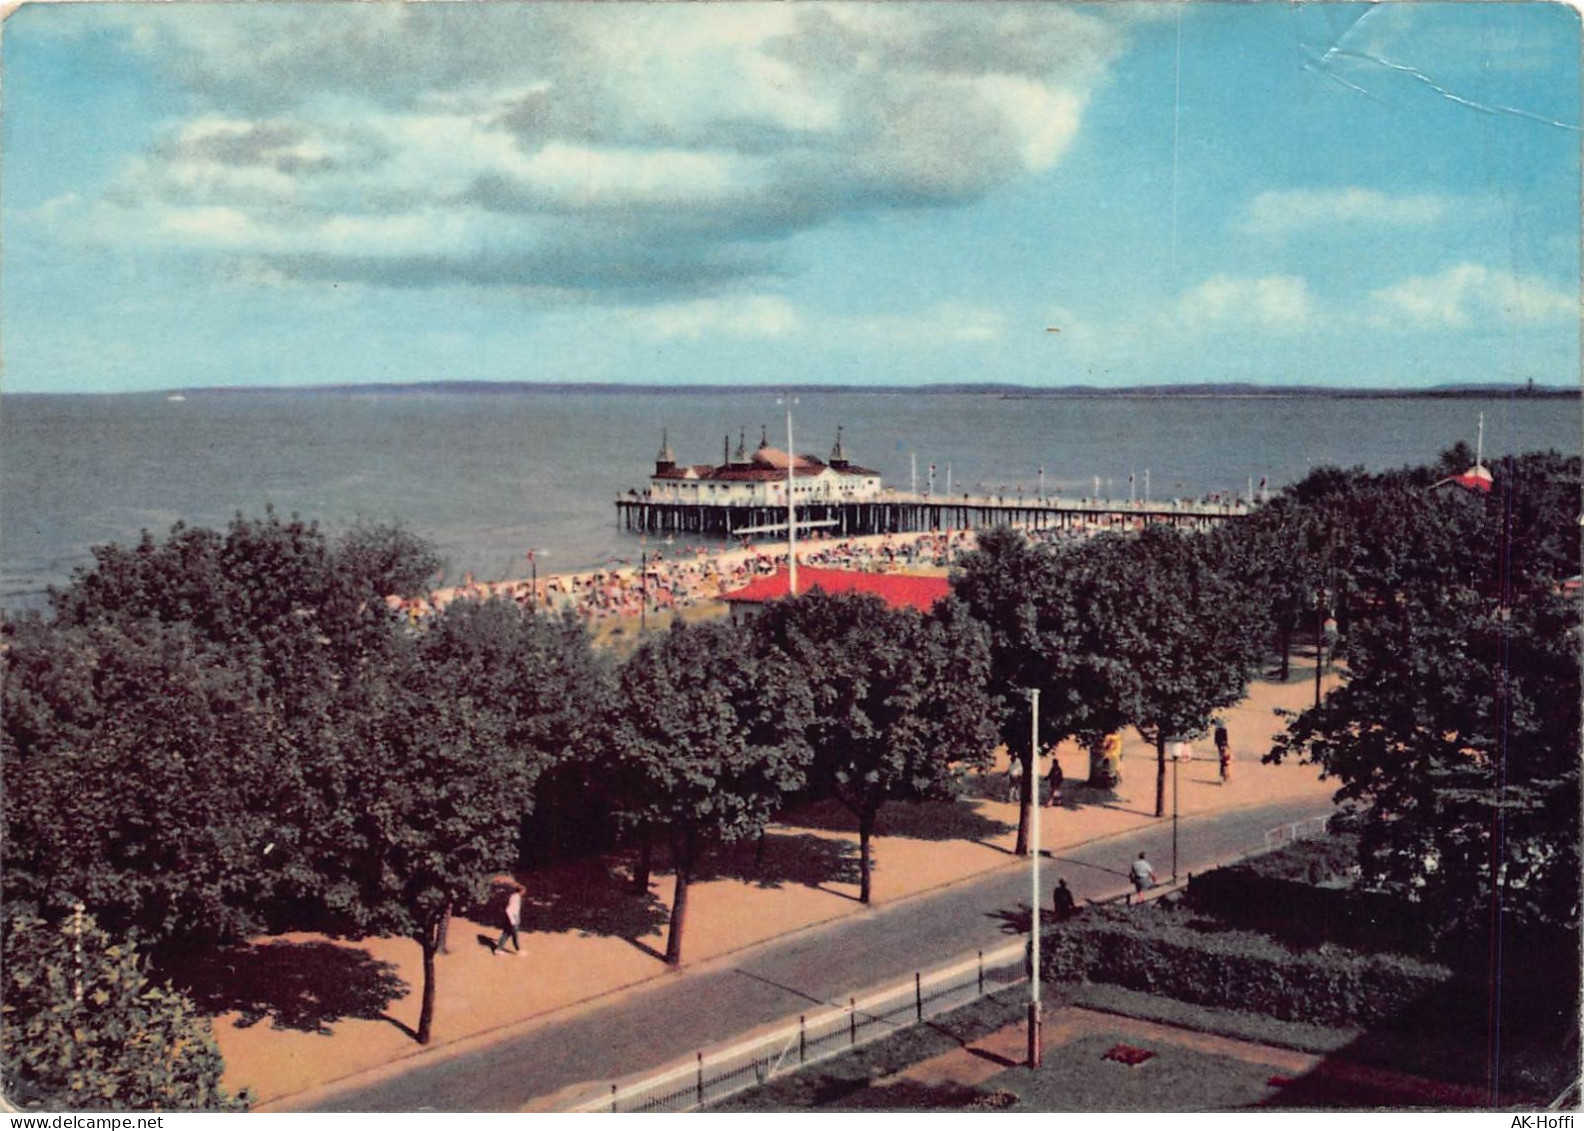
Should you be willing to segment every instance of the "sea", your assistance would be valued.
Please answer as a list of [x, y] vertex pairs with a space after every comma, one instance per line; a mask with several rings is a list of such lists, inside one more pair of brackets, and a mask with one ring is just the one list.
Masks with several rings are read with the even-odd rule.
[[[769, 391], [468, 391], [187, 391], [180, 400], [162, 394], [84, 395], [8, 394], [0, 398], [0, 605], [8, 612], [44, 607], [49, 587], [67, 584], [100, 544], [133, 542], [144, 529], [162, 536], [176, 522], [221, 528], [236, 514], [300, 514], [334, 535], [357, 521], [397, 523], [437, 545], [452, 580], [526, 577], [531, 549], [541, 572], [560, 572], [634, 562], [641, 552], [682, 547], [622, 531], [613, 501], [631, 489], [643, 490], [664, 434], [681, 463], [719, 463], [726, 445], [786, 447], [787, 403]], [[1040, 485], [1065, 497], [1144, 498], [1146, 475], [1151, 499], [1244, 493], [1264, 480], [1274, 490], [1325, 464], [1378, 470], [1427, 462], [1460, 440], [1474, 446], [1482, 415], [1485, 460], [1528, 450], [1581, 451], [1580, 400], [1505, 396], [1338, 398], [1310, 396], [1022, 396], [988, 393], [800, 392], [791, 406], [795, 450], [826, 458], [840, 428], [849, 460], [881, 472], [888, 487], [926, 489], [963, 493], [1035, 494]]]

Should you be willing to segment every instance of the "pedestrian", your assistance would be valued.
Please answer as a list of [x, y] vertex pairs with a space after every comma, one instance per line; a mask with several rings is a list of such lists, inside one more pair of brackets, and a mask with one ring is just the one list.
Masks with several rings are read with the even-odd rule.
[[514, 949], [512, 953], [514, 957], [522, 956], [519, 934], [520, 927], [523, 889], [521, 885], [513, 883], [503, 911], [503, 929], [493, 948], [492, 953], [497, 955], [501, 953], [506, 940], [510, 938]]
[[1229, 736], [1224, 721], [1218, 721], [1214, 733], [1214, 740], [1218, 754], [1220, 777], [1223, 784], [1228, 780], [1230, 767]]
[[1007, 768], [1005, 781], [1004, 800], [1009, 803], [1017, 800], [1020, 786], [1021, 770], [1021, 760], [1017, 754], [1010, 754]]
[[1076, 908], [1074, 896], [1068, 887], [1065, 878], [1060, 878], [1054, 891], [1054, 903], [1055, 917], [1058, 922], [1066, 920], [1075, 914]]
[[1059, 807], [1062, 801], [1061, 792], [1064, 780], [1064, 776], [1058, 759], [1053, 753], [1049, 774], [1047, 779], [1049, 792], [1046, 804], [1052, 807]]
[[1146, 856], [1145, 852], [1141, 851], [1131, 867], [1130, 876], [1135, 888], [1136, 893], [1140, 893], [1154, 886], [1156, 882], [1156, 875]]

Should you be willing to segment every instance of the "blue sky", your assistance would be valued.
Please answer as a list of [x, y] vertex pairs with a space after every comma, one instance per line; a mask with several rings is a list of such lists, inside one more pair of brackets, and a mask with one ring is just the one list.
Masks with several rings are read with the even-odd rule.
[[1408, 387], [1461, 382], [1579, 382], [1579, 15], [1554, 3], [1140, 4], [312, 5], [28, 5], [5, 23], [0, 315], [7, 391], [131, 391], [190, 386], [461, 380], [890, 384], [992, 381], [1113, 386], [1214, 381]]

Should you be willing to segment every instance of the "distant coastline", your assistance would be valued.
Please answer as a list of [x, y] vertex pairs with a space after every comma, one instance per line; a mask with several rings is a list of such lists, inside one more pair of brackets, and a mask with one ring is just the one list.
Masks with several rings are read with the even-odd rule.
[[[1045, 387], [1003, 383], [960, 383], [917, 385], [857, 385], [801, 384], [789, 386], [792, 391], [805, 394], [914, 395], [973, 395], [1012, 399], [1332, 399], [1355, 400], [1386, 399], [1579, 399], [1584, 391], [1577, 387], [1527, 384], [1451, 384], [1417, 388], [1380, 388], [1264, 385], [1249, 383], [1210, 383], [1128, 386], [1112, 388], [1084, 385]], [[6, 392], [5, 397], [156, 396], [172, 399], [189, 396], [324, 395], [482, 395], [517, 394], [649, 395], [653, 396], [747, 394], [779, 391], [780, 386], [735, 384], [647, 385], [643, 384], [508, 381], [423, 381], [293, 386], [190, 386], [112, 393]]]

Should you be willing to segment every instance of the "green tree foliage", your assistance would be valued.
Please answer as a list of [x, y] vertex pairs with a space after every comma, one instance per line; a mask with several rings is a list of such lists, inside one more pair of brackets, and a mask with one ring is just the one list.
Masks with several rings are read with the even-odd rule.
[[246, 1109], [246, 1096], [230, 1097], [221, 1087], [222, 1061], [207, 1024], [183, 994], [152, 981], [132, 944], [115, 942], [89, 915], [52, 925], [26, 915], [8, 917], [6, 925], [3, 1008], [0, 1012], [0, 1049], [7, 1097], [27, 1108], [52, 1110], [173, 1111]]
[[861, 900], [869, 903], [871, 892], [871, 842], [880, 808], [889, 800], [930, 800], [956, 797], [962, 769], [987, 767], [996, 738], [994, 707], [988, 690], [991, 656], [986, 630], [958, 602], [948, 602], [930, 616], [888, 608], [879, 599], [865, 595], [830, 596], [817, 592], [770, 605], [754, 624], [762, 642], [787, 654], [812, 690], [814, 719], [809, 732], [818, 787], [835, 795], [858, 819], [860, 838]]
[[679, 620], [670, 631], [643, 644], [623, 666], [613, 774], [626, 819], [645, 828], [666, 830], [671, 841], [675, 888], [665, 958], [670, 965], [681, 963], [689, 884], [701, 852], [712, 843], [737, 841], [759, 835], [789, 794], [803, 787], [810, 754], [803, 735], [809, 723], [809, 691], [785, 654], [773, 647], [758, 649], [738, 625], [721, 622], [689, 626]]
[[381, 666], [365, 674], [305, 774], [310, 807], [299, 819], [295, 851], [307, 862], [310, 889], [300, 894], [304, 902], [325, 908], [332, 928], [353, 937], [368, 934], [405, 936], [418, 943], [423, 952], [424, 983], [417, 1041], [431, 1039], [436, 994], [435, 961], [452, 906], [481, 900], [493, 875], [513, 865], [520, 819], [533, 808], [534, 785], [546, 770], [574, 753], [604, 695], [586, 634], [574, 625], [534, 616], [507, 600], [452, 603], [422, 631], [401, 640]]
[[10, 889], [52, 919], [80, 899], [113, 929], [140, 928], [157, 951], [173, 939], [189, 941], [241, 933], [276, 917], [291, 893], [312, 886], [312, 856], [288, 851], [304, 822], [321, 753], [357, 700], [351, 697], [405, 635], [384, 599], [391, 590], [419, 584], [436, 565], [432, 551], [399, 529], [359, 527], [337, 543], [298, 519], [284, 520], [271, 511], [259, 521], [237, 517], [223, 533], [178, 525], [162, 543], [146, 534], [135, 547], [96, 547], [94, 564], [51, 598], [53, 618], [31, 616], [6, 626], [3, 756], [8, 785], [5, 804]]
[[1203, 732], [1217, 712], [1241, 700], [1262, 654], [1260, 617], [1254, 593], [1220, 564], [1213, 540], [1154, 525], [1135, 538], [1109, 544], [1105, 538], [1094, 543], [1108, 556], [1103, 591], [1115, 604], [1105, 608], [1097, 599], [1085, 608], [1131, 674], [1131, 686], [1122, 690], [1125, 713], [1157, 749], [1156, 817], [1165, 813], [1165, 748], [1168, 737]]
[[1071, 556], [1056, 549], [1032, 545], [1020, 532], [1004, 526], [981, 534], [975, 551], [965, 556], [953, 576], [953, 590], [974, 618], [986, 627], [990, 651], [988, 689], [999, 740], [1021, 759], [1020, 817], [1015, 852], [1024, 856], [1028, 851], [1037, 752], [1029, 749], [1032, 733], [1028, 721], [1027, 690], [1038, 687], [1045, 704], [1040, 722], [1041, 745], [1050, 745], [1079, 730], [1090, 701], [1077, 695], [1075, 677], [1080, 658], [1077, 645], [1082, 619], [1064, 560]]
[[107, 546], [94, 548], [95, 567], [79, 572], [70, 586], [51, 595], [56, 622], [68, 625], [151, 620], [190, 626], [194, 635], [225, 647], [234, 664], [256, 663], [278, 689], [317, 689], [355, 676], [388, 640], [393, 616], [384, 601], [391, 593], [412, 592], [439, 564], [430, 547], [395, 527], [357, 527], [339, 542], [332, 542], [318, 528], [295, 517], [285, 521], [271, 509], [261, 520], [237, 516], [224, 533], [178, 524], [163, 543], [146, 533], [136, 547]]
[[259, 670], [194, 635], [189, 625], [144, 620], [61, 627], [30, 618], [12, 632], [4, 658], [4, 803], [7, 899], [56, 920], [80, 900], [117, 933], [138, 927], [156, 944], [176, 938], [207, 939], [244, 932], [255, 925], [260, 879], [272, 833], [271, 813], [291, 786], [291, 774], [265, 720], [270, 712]]
[[1400, 473], [1366, 480], [1354, 485], [1348, 583], [1353, 621], [1341, 642], [1347, 678], [1320, 706], [1297, 717], [1271, 757], [1302, 756], [1342, 782], [1338, 797], [1363, 808], [1362, 862], [1367, 881], [1422, 902], [1449, 929], [1492, 928], [1492, 910], [1513, 927], [1579, 926], [1579, 847], [1580, 620], [1577, 596], [1564, 594], [1559, 583], [1579, 572], [1578, 461], [1543, 453], [1506, 460], [1493, 467], [1495, 486], [1489, 494], [1425, 486], [1432, 472]]

